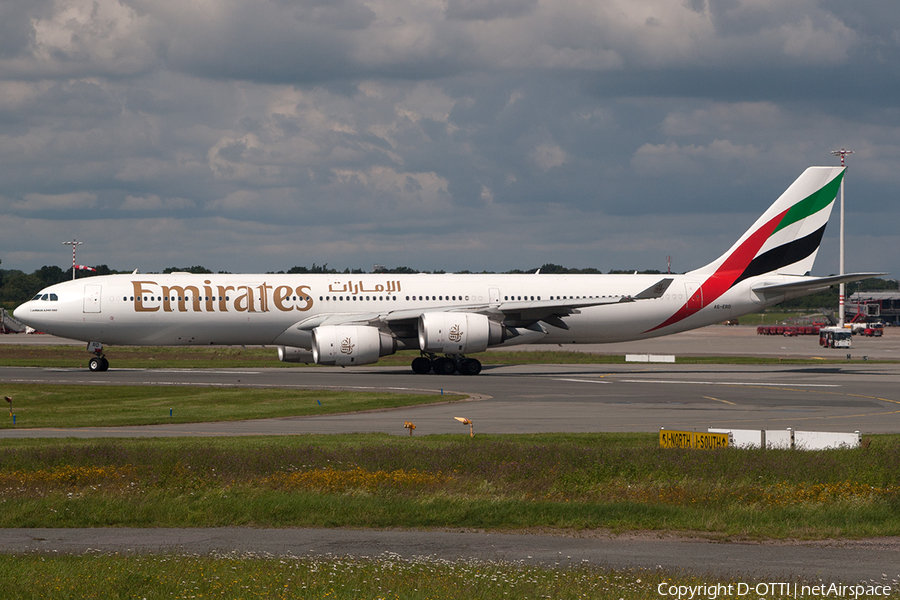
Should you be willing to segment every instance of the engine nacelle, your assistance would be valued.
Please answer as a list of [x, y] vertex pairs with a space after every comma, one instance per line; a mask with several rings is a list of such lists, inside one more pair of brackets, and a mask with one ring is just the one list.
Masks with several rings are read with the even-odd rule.
[[296, 363], [311, 363], [315, 362], [312, 352], [303, 348], [288, 346], [278, 346], [277, 349], [278, 353], [278, 357], [281, 362]]
[[363, 326], [323, 326], [312, 329], [312, 355], [315, 363], [323, 365], [354, 366], [375, 363], [382, 356], [393, 354], [396, 350], [396, 342], [390, 335], [382, 332], [375, 327]]
[[503, 342], [503, 328], [501, 324], [490, 320], [486, 315], [454, 312], [431, 312], [420, 315], [418, 322], [418, 335], [420, 349], [426, 352], [443, 353], [452, 355], [485, 351], [488, 346]]

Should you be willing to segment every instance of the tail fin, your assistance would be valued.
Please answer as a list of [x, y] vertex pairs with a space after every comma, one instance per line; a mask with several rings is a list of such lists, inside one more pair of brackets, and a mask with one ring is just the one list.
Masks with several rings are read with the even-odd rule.
[[[689, 299], [680, 309], [665, 321], [644, 333], [651, 332], [679, 322], [712, 303], [735, 285], [748, 278], [767, 274], [792, 275], [806, 275], [812, 268], [844, 171], [844, 167], [809, 167], [797, 179], [732, 247], [729, 251], [708, 265], [687, 274], [695, 277], [703, 283], [687, 293]], [[811, 282], [803, 283], [800, 287], [813, 287], [823, 285], [823, 278], [809, 278]], [[829, 279], [842, 280], [843, 276]], [[797, 283], [789, 283], [793, 287], [797, 287]]]
[[770, 273], [793, 275], [806, 275], [811, 270], [844, 173], [844, 167], [809, 167], [794, 182], [729, 250], [715, 261], [693, 272], [699, 276], [711, 276], [724, 285], [726, 289], [747, 278]]

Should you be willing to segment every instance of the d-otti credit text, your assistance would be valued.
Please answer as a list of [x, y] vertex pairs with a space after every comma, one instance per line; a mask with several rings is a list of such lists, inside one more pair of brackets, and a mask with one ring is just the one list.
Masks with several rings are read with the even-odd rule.
[[891, 585], [857, 584], [806, 584], [794, 582], [774, 582], [718, 584], [678, 585], [662, 582], [657, 587], [658, 596], [679, 600], [713, 600], [727, 596], [736, 597], [758, 598], [762, 600], [784, 598], [824, 598], [851, 599], [875, 597], [889, 597], [893, 591]]

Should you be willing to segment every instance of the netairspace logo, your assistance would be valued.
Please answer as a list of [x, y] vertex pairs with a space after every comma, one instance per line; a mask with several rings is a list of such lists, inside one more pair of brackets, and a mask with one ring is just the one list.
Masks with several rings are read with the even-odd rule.
[[715, 600], [724, 596], [735, 596], [763, 600], [775, 600], [783, 598], [820, 598], [853, 599], [868, 597], [889, 597], [893, 589], [888, 585], [867, 585], [861, 584], [849, 585], [832, 583], [813, 585], [790, 582], [767, 582], [751, 584], [742, 582], [731, 584], [672, 585], [664, 582], [658, 585], [657, 590], [659, 596], [674, 600]]

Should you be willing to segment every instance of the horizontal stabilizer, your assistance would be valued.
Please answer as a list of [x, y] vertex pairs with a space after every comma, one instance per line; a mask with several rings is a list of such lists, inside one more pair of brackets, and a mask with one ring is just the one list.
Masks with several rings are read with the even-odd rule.
[[859, 281], [870, 278], [885, 275], [887, 273], [868, 272], [822, 277], [807, 277], [793, 282], [767, 285], [754, 286], [753, 290], [758, 293], [786, 293], [799, 292], [810, 293], [826, 289], [834, 285]]

